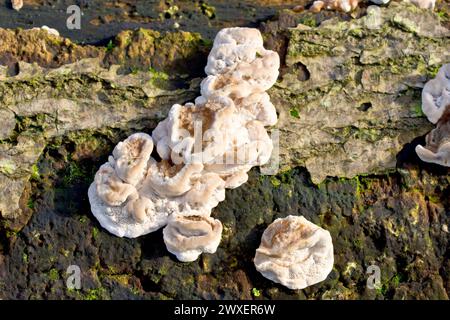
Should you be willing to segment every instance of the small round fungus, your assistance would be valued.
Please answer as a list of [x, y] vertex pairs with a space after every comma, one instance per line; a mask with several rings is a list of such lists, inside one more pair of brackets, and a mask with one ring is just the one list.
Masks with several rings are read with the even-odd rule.
[[329, 232], [310, 222], [302, 216], [292, 216], [276, 219], [263, 233], [260, 246], [257, 250], [254, 262], [257, 270], [265, 277], [277, 283], [279, 283], [291, 289], [302, 289], [322, 281], [326, 279], [333, 267], [334, 260], [332, 239]]
[[14, 10], [19, 11], [23, 6], [23, 0], [11, 0], [11, 5]]
[[169, 252], [175, 255], [177, 259], [183, 262], [188, 262], [195, 261], [203, 252], [210, 253], [215, 253], [220, 242], [222, 231], [222, 225], [220, 221], [211, 217], [195, 216], [190, 216], [172, 215], [167, 225], [163, 230], [164, 241]]
[[430, 122], [434, 123], [434, 124], [438, 122], [445, 110], [445, 107], [450, 104], [450, 64], [444, 64], [440, 69], [437, 74], [435, 78], [427, 82], [423, 89], [422, 94], [422, 109], [424, 113], [428, 118]]
[[360, 1], [358, 0], [317, 0], [319, 1], [314, 1], [313, 5], [310, 7], [310, 11], [315, 12], [319, 12], [323, 9], [331, 10], [342, 11], [347, 13], [352, 11], [357, 8]]

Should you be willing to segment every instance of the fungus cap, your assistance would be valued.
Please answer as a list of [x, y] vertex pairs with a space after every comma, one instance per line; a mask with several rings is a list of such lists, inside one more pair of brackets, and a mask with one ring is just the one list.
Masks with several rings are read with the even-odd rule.
[[[257, 29], [243, 28], [228, 28], [220, 31], [217, 35], [206, 66], [208, 77], [202, 82], [201, 89], [202, 95], [195, 99], [195, 103], [177, 104], [173, 105], [167, 118], [159, 123], [150, 136], [143, 133], [134, 134], [116, 146], [107, 163], [101, 167], [88, 191], [93, 213], [104, 227], [117, 236], [136, 237], [167, 225], [170, 215], [182, 220], [184, 215], [202, 217], [200, 225], [207, 223], [212, 209], [225, 199], [225, 188], [236, 188], [248, 180], [247, 172], [254, 166], [265, 164], [269, 159], [274, 146], [264, 126], [276, 124], [277, 118], [276, 111], [266, 91], [276, 82], [280, 62], [278, 53], [264, 49], [262, 35]], [[152, 158], [153, 144], [161, 160]], [[211, 247], [193, 249], [195, 254], [199, 251], [208, 251]]]
[[210, 53], [208, 57], [207, 65], [205, 68], [206, 75], [215, 75], [227, 72], [239, 62], [250, 62], [255, 59], [258, 51], [264, 49], [262, 36], [259, 30], [252, 28], [230, 28], [222, 29], [216, 36]]
[[14, 10], [19, 11], [23, 6], [23, 0], [11, 0], [11, 5]]
[[220, 221], [211, 217], [197, 216], [192, 216], [172, 215], [167, 225], [163, 230], [164, 241], [169, 252], [175, 255], [177, 259], [183, 262], [191, 262], [196, 260], [203, 252], [210, 253], [215, 253], [220, 242], [222, 233], [222, 225]]
[[435, 78], [427, 82], [424, 87], [422, 93], [422, 109], [425, 114], [431, 123], [437, 123], [443, 114], [447, 105], [450, 105], [450, 64], [444, 64], [440, 69], [437, 74]]
[[315, 12], [319, 12], [324, 8], [329, 10], [333, 10], [342, 11], [347, 13], [350, 12], [358, 7], [359, 1], [360, 0], [317, 0], [319, 1], [314, 1], [311, 7], [310, 6], [310, 11]]
[[450, 167], [450, 104], [446, 106], [446, 107], [444, 112], [438, 122], [436, 128], [431, 131], [426, 137], [426, 146], [424, 147], [420, 145], [416, 145], [416, 152], [420, 159], [425, 162], [433, 163], [448, 167]]
[[302, 216], [287, 216], [289, 217], [276, 219], [264, 232], [262, 238], [260, 246], [257, 250], [254, 262], [257, 270], [265, 277], [277, 283], [279, 283], [291, 289], [302, 289], [325, 280], [328, 275], [332, 270], [334, 261], [332, 240], [329, 232], [310, 222]]

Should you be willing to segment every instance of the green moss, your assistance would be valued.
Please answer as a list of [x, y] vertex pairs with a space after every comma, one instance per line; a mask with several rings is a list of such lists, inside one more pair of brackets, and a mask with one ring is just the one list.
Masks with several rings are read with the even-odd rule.
[[[330, 48], [334, 47], [334, 44], [327, 41], [328, 36], [324, 33], [330, 32], [326, 30], [321, 30], [317, 28], [307, 30], [301, 30], [295, 29], [291, 30], [291, 38], [288, 49], [288, 54], [289, 58], [302, 57], [312, 57], [322, 55], [328, 55], [332, 53]], [[320, 43], [315, 43], [304, 39], [317, 38], [319, 37], [323, 39]]]
[[400, 283], [404, 281], [403, 277], [404, 276], [400, 274], [396, 274], [391, 280], [390, 282], [392, 287], [394, 288], [398, 287]]
[[167, 73], [160, 71], [158, 71], [153, 68], [149, 68], [149, 72], [150, 72], [152, 76], [151, 81], [152, 85], [158, 87], [163, 87], [167, 85], [167, 81], [169, 80], [169, 76]]
[[106, 46], [105, 49], [106, 52], [111, 52], [115, 47], [115, 46], [112, 40], [110, 40]]
[[339, 130], [336, 132], [338, 136], [342, 136], [346, 138], [353, 137], [360, 140], [363, 140], [371, 142], [375, 142], [379, 140], [382, 135], [383, 137], [383, 133], [379, 130], [371, 128], [368, 129], [364, 128], [358, 128], [351, 126], [349, 127], [343, 128]]
[[130, 275], [124, 274], [115, 274], [117, 275], [113, 275], [107, 276], [110, 278], [114, 280], [118, 283], [124, 287], [128, 287], [129, 283]]
[[442, 22], [445, 22], [450, 20], [450, 16], [446, 11], [442, 10], [438, 10], [436, 13], [439, 18]]
[[433, 203], [437, 204], [441, 202], [440, 197], [436, 195], [427, 195], [428, 199], [431, 203]]
[[70, 253], [70, 251], [63, 248], [60, 250], [61, 254], [65, 257], [68, 257]]
[[380, 288], [376, 288], [377, 293], [383, 296], [385, 296], [388, 291], [389, 288], [388, 285], [384, 284], [382, 284]]
[[87, 294], [83, 297], [85, 301], [86, 300], [99, 300], [103, 299], [106, 291], [104, 288], [95, 288], [97, 289], [92, 289], [88, 290]]
[[260, 289], [259, 291], [257, 288], [253, 288], [252, 291], [252, 295], [255, 297], [260, 297], [261, 295]]
[[9, 238], [13, 238], [17, 237], [18, 231], [16, 230], [6, 230], [6, 237]]
[[229, 265], [232, 269], [233, 268], [237, 267], [238, 263], [238, 259], [237, 261], [236, 257], [231, 257], [230, 262], [229, 260]]
[[79, 218], [79, 222], [84, 223], [86, 223], [89, 219], [85, 216], [83, 216]]
[[130, 68], [131, 70], [131, 74], [136, 75], [138, 74], [139, 70], [137, 67], [132, 67]]
[[299, 50], [297, 51], [289, 52], [289, 54], [295, 57], [295, 56], [312, 57], [322, 55], [328, 55], [331, 51], [326, 47], [322, 45], [313, 44], [313, 43], [304, 42], [297, 48], [295, 48]]
[[74, 182], [81, 181], [86, 179], [87, 173], [75, 162], [70, 162], [63, 179], [64, 184], [66, 185], [70, 185], [74, 183]]
[[141, 295], [141, 290], [138, 288], [133, 286], [130, 290], [132, 294], [136, 295], [137, 296]]
[[363, 189], [363, 187], [359, 178], [359, 176], [356, 176], [354, 179], [354, 180], [356, 184], [355, 196], [358, 198], [361, 196], [361, 193]]
[[34, 164], [31, 168], [31, 179], [34, 180], [39, 180], [40, 178], [39, 168], [38, 168], [37, 164]]
[[171, 18], [176, 15], [176, 14], [179, 10], [179, 7], [175, 5], [172, 5], [167, 9], [163, 11], [163, 15], [160, 17], [163, 18], [169, 19]]
[[310, 27], [312, 28], [317, 27], [317, 23], [316, 19], [314, 15], [309, 15], [302, 17], [299, 21], [299, 23]]
[[48, 275], [49, 279], [53, 281], [55, 281], [59, 279], [59, 273], [57, 269], [53, 268], [49, 271]]
[[363, 37], [363, 30], [360, 28], [353, 28], [355, 29], [350, 29], [348, 33], [349, 33], [349, 35], [354, 37], [361, 38]]
[[33, 199], [31, 198], [29, 199], [28, 199], [27, 203], [27, 207], [30, 209], [34, 209], [35, 207], [35, 203]]
[[435, 78], [441, 66], [442, 65], [433, 65], [427, 68], [428, 76], [431, 78]]
[[289, 112], [291, 116], [298, 119], [300, 118], [299, 111], [297, 108], [294, 107], [290, 109]]
[[159, 268], [158, 273], [162, 276], [164, 276], [168, 274], [169, 270], [169, 269], [166, 265], [162, 265], [160, 269]]
[[30, 263], [29, 262], [29, 258], [27, 254], [28, 253], [23, 252], [22, 257], [22, 261], [26, 264]]
[[270, 179], [271, 184], [275, 187], [277, 188], [278, 187], [281, 185], [281, 181], [275, 176], [271, 176]]
[[423, 117], [426, 115], [423, 112], [422, 108], [421, 103], [418, 103], [414, 105], [414, 109], [413, 110], [416, 117]]
[[210, 19], [214, 19], [216, 16], [216, 9], [212, 6], [209, 5], [205, 2], [201, 1], [200, 4], [200, 9], [202, 13]]
[[212, 47], [213, 43], [213, 41], [209, 39], [201, 39], [200, 42], [203, 46], [208, 47]]
[[361, 249], [363, 248], [363, 244], [361, 240], [357, 238], [356, 237], [353, 241], [353, 244], [355, 248]]
[[0, 173], [8, 175], [10, 175], [14, 173], [16, 169], [15, 163], [11, 161], [6, 159], [7, 160], [2, 160], [4, 159], [0, 160]]
[[95, 240], [97, 239], [99, 234], [99, 231], [95, 226], [92, 230], [92, 235], [94, 240]]
[[186, 277], [182, 279], [182, 286], [185, 287], [189, 287], [194, 285], [195, 283], [195, 279], [193, 275], [190, 275], [186, 276]]
[[[277, 175], [269, 177], [269, 180], [273, 187], [277, 188], [281, 186], [283, 184], [291, 184], [292, 180], [293, 173], [293, 169], [287, 168], [285, 169], [280, 171]], [[260, 181], [263, 182], [266, 178], [262, 176]], [[287, 191], [289, 196], [292, 191]]]

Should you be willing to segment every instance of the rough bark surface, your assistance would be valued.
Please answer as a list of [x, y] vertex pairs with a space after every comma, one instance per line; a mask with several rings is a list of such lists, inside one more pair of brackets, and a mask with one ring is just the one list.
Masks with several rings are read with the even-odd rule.
[[[284, 62], [279, 80], [270, 93], [279, 113], [281, 167], [277, 175], [264, 177], [257, 168], [251, 172], [249, 182], [237, 190], [227, 191], [227, 198], [212, 214], [224, 224], [223, 238], [216, 255], [204, 254], [194, 263], [180, 263], [165, 250], [161, 231], [133, 240], [114, 237], [101, 228], [90, 212], [87, 190], [99, 165], [104, 162], [116, 143], [135, 131], [151, 132], [173, 103], [191, 101], [197, 96], [210, 42], [195, 33], [181, 32], [161, 33], [149, 30], [123, 31], [106, 47], [78, 45], [66, 39], [50, 36], [43, 31], [0, 30], [0, 199], [0, 298], [73, 298], [82, 299], [121, 298], [145, 299], [154, 298], [259, 299], [263, 298], [368, 299], [447, 298], [450, 292], [449, 201], [449, 169], [421, 163], [414, 154], [414, 147], [432, 127], [421, 113], [420, 94], [422, 85], [434, 75], [441, 64], [450, 62], [450, 43], [448, 30], [443, 27], [437, 14], [394, 3], [383, 9], [376, 29], [369, 17], [349, 20], [347, 16], [328, 20], [327, 14], [296, 13], [290, 10], [282, 11], [277, 18], [262, 25], [267, 45], [280, 53]], [[330, 231], [335, 245], [335, 266], [327, 281], [303, 290], [293, 291], [264, 279], [255, 269], [252, 261], [263, 231], [275, 218], [298, 214]], [[82, 273], [82, 290], [67, 290], [65, 269], [72, 264], [80, 266]], [[381, 268], [382, 286], [376, 290], [366, 288], [366, 268], [373, 263]]]

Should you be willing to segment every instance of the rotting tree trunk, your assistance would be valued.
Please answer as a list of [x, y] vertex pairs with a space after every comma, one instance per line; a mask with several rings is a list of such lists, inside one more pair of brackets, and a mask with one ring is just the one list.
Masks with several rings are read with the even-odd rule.
[[[280, 153], [282, 170], [300, 165], [306, 167], [315, 183], [319, 183], [329, 176], [346, 177], [385, 172], [395, 168], [396, 156], [405, 144], [429, 131], [431, 126], [421, 112], [420, 93], [424, 84], [442, 64], [450, 61], [450, 43], [448, 30], [440, 26], [438, 17], [434, 13], [407, 6], [394, 5], [380, 9], [380, 16], [371, 15], [344, 23], [335, 19], [325, 21], [317, 28], [299, 24], [297, 28], [282, 29], [270, 23], [266, 26], [268, 38], [271, 31], [284, 32], [288, 38], [285, 59], [285, 67], [271, 95], [280, 115]], [[4, 219], [15, 222], [8, 227], [15, 230], [26, 222], [26, 208], [20, 208], [20, 200], [37, 161], [49, 139], [79, 130], [94, 130], [104, 128], [130, 128], [130, 122], [157, 121], [164, 118], [171, 104], [193, 100], [198, 90], [198, 79], [181, 77], [180, 73], [187, 72], [195, 59], [197, 68], [190, 69], [193, 75], [201, 74], [197, 55], [204, 57], [205, 48], [199, 36], [186, 33], [160, 35], [151, 31], [139, 30], [135, 32], [123, 32], [117, 38], [118, 46], [106, 53], [94, 47], [84, 48], [39, 31], [22, 31], [18, 34], [2, 30], [2, 38], [15, 37], [17, 49], [24, 42], [32, 40], [42, 49], [42, 42], [48, 42], [61, 51], [66, 52], [56, 69], [45, 69], [22, 62], [0, 68], [0, 101], [3, 123], [1, 131], [0, 187], [2, 198], [9, 201], [0, 201], [0, 211]], [[29, 61], [36, 57], [41, 64], [54, 66], [51, 52], [39, 51], [29, 42], [20, 51], [4, 42], [0, 61], [17, 60], [18, 51]], [[98, 57], [64, 66], [64, 61], [70, 62], [78, 59], [77, 54], [81, 58], [88, 56]], [[132, 71], [127, 75], [121, 75], [120, 70], [126, 66], [125, 71]], [[15, 65], [17, 75], [7, 75]], [[293, 20], [305, 21], [305, 15], [300, 15]], [[186, 64], [178, 60], [186, 58]]]
[[[260, 288], [268, 298], [380, 298], [449, 298], [448, 226], [448, 169], [430, 166], [423, 170], [419, 164], [399, 168], [396, 173], [378, 176], [358, 177], [392, 171], [396, 165], [396, 156], [405, 145], [433, 128], [420, 111], [420, 89], [443, 63], [450, 62], [448, 30], [441, 28], [437, 14], [394, 3], [383, 9], [378, 29], [366, 18], [344, 22], [330, 19], [315, 28], [315, 14], [286, 11], [277, 20], [264, 24], [266, 43], [285, 57], [280, 79], [270, 93], [279, 113], [281, 174], [271, 177], [258, 176], [253, 169], [248, 184], [239, 189], [227, 192], [227, 199], [214, 213], [224, 224], [223, 241], [216, 255], [203, 255], [198, 264], [179, 265], [170, 258], [158, 233], [133, 241], [116, 238], [100, 230], [90, 215], [86, 192], [95, 172], [116, 143], [132, 132], [143, 130], [150, 133], [158, 121], [165, 118], [171, 105], [193, 100], [197, 95], [209, 44], [195, 34], [181, 32], [162, 34], [143, 29], [132, 32], [122, 32], [108, 48], [76, 45], [67, 40], [47, 35], [44, 31], [0, 31], [0, 106], [0, 210], [1, 216], [0, 241], [7, 235], [10, 248], [0, 246], [0, 298], [26, 298], [65, 297], [89, 299], [114, 297], [177, 298], [250, 298], [251, 287]], [[274, 219], [291, 213], [300, 214], [330, 230], [335, 243], [336, 268], [322, 287], [295, 293], [263, 281], [253, 270], [251, 261], [263, 228]], [[67, 292], [59, 276], [66, 266], [75, 263], [85, 270], [91, 286], [79, 292]], [[383, 289], [370, 293], [365, 287], [364, 268], [375, 261], [383, 269]], [[286, 170], [298, 166], [305, 167], [309, 172], [302, 169]], [[337, 180], [326, 176], [354, 178]]]

